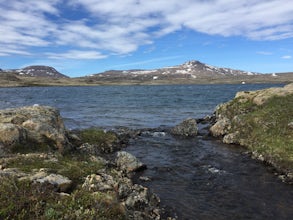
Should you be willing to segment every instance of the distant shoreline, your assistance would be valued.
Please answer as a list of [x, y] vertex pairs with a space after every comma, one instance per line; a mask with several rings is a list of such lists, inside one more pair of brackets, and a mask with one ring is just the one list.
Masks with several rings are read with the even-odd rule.
[[15, 87], [26, 87], [59, 86], [92, 86], [131, 85], [177, 85], [210, 84], [266, 84], [264, 83], [272, 84], [276, 84], [280, 83], [285, 84], [293, 82], [293, 74], [285, 74], [274, 78], [263, 75], [252, 76], [246, 77], [222, 77], [191, 79], [184, 78], [163, 80], [158, 79], [156, 80], [141, 80], [119, 79], [101, 79], [103, 80], [95, 79], [87, 79], [86, 77], [80, 78], [66, 78], [68, 79], [60, 78], [33, 77], [17, 77], [17, 79], [10, 80], [0, 76], [0, 88]]

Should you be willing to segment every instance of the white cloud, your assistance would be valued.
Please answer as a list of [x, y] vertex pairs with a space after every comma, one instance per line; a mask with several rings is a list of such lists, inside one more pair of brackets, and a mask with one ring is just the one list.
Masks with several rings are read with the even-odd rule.
[[16, 55], [22, 55], [27, 56], [32, 55], [32, 54], [24, 49], [25, 48], [16, 47], [12, 45], [6, 45], [0, 44], [0, 56], [7, 56], [11, 54]]
[[285, 55], [280, 58], [284, 59], [291, 59], [293, 57], [290, 55]]
[[263, 55], [268, 56], [274, 54], [272, 52], [266, 51], [257, 51], [256, 53], [260, 55]]
[[[232, 36], [243, 36], [255, 40], [276, 40], [288, 38], [293, 38], [293, 4], [285, 0], [248, 0], [244, 1], [234, 0], [156, 0], [141, 1], [137, 0], [73, 0], [69, 1], [57, 0], [15, 0], [13, 1], [0, 1], [0, 44], [10, 47], [12, 45], [18, 47], [20, 51], [29, 51], [33, 48], [41, 47], [44, 51], [49, 47], [61, 47], [58, 49], [73, 50], [59, 54], [45, 53], [50, 57], [65, 57], [69, 58], [78, 57], [86, 59], [90, 57], [99, 59], [105, 55], [130, 53], [136, 50], [139, 46], [152, 43], [155, 39], [184, 28], [211, 35]], [[17, 47], [15, 51], [0, 51], [0, 54], [16, 54]], [[85, 51], [89, 51], [93, 54], [86, 55]], [[76, 10], [82, 14], [75, 15]], [[82, 51], [79, 56], [76, 51]]]
[[95, 51], [84, 51], [72, 50], [65, 53], [47, 53], [48, 58], [53, 59], [102, 59], [107, 57], [107, 56]]

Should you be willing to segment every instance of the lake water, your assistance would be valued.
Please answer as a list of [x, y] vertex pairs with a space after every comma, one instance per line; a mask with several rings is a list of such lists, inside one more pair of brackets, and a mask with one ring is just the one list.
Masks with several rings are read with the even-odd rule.
[[[293, 213], [293, 193], [292, 186], [283, 183], [273, 174], [271, 170], [260, 163], [251, 159], [245, 152], [245, 150], [235, 146], [225, 145], [216, 140], [210, 139], [203, 136], [186, 140], [176, 139], [167, 133], [153, 132], [146, 132], [137, 139], [131, 141], [130, 145], [126, 150], [132, 153], [142, 160], [149, 168], [141, 174], [151, 178], [150, 182], [141, 183], [148, 186], [160, 196], [163, 205], [170, 208], [178, 215], [179, 219], [292, 219]], [[42, 87], [20, 88], [0, 88], [0, 109], [36, 104], [53, 106], [58, 108], [68, 129], [77, 129], [95, 126], [110, 129], [119, 126], [124, 126], [132, 128], [156, 128], [160, 126], [172, 127], [188, 117], [201, 118], [212, 113], [217, 104], [231, 100], [237, 91], [260, 89], [279, 85], [258, 84], [254, 85], [245, 85], [186, 85], [142, 86], [109, 86], [87, 87]]]
[[235, 93], [240, 90], [246, 90], [266, 88], [272, 86], [265, 84], [260, 84], [256, 85], [210, 85], [146, 86], [109, 86], [87, 87], [35, 87], [13, 88], [0, 88], [0, 109], [34, 104], [47, 105], [57, 107], [60, 111], [64, 119], [66, 125], [69, 129], [89, 127], [92, 126], [106, 127], [125, 126], [133, 128], [153, 128], [163, 125], [172, 126], [189, 117], [200, 118], [212, 113], [217, 104], [227, 101], [234, 97]]

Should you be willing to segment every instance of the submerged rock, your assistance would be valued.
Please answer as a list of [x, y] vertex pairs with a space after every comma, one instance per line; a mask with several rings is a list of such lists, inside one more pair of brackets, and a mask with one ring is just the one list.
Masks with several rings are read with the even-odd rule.
[[185, 120], [171, 129], [171, 134], [179, 136], [188, 137], [193, 137], [197, 135], [198, 131], [198, 129], [196, 119], [187, 119]]

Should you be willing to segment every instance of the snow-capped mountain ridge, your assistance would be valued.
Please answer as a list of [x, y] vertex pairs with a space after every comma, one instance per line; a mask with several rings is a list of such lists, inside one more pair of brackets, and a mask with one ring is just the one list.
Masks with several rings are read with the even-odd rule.
[[5, 70], [5, 72], [8, 72], [13, 73], [19, 76], [34, 77], [38, 77], [57, 78], [67, 78], [69, 77], [59, 72], [54, 68], [49, 66], [35, 65], [37, 66], [30, 66], [23, 68], [19, 69]]
[[180, 65], [161, 68], [159, 69], [146, 70], [142, 69], [138, 70], [118, 70], [106, 71], [102, 73], [92, 75], [87, 77], [105, 77], [109, 78], [113, 77], [118, 78], [149, 78], [153, 77], [153, 79], [177, 78], [193, 78], [191, 79], [200, 78], [212, 77], [239, 76], [245, 76], [258, 75], [258, 73], [244, 71], [227, 68], [218, 67], [210, 65], [205, 64], [198, 61], [189, 61]]

